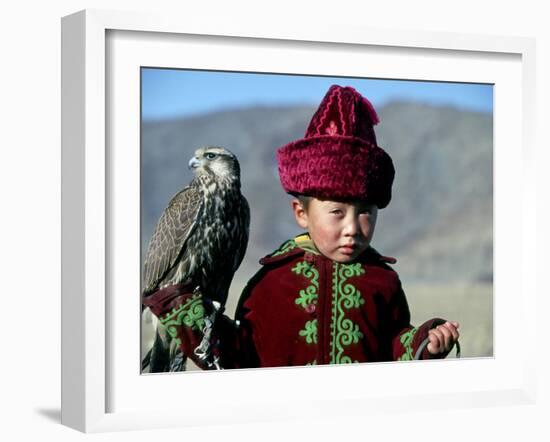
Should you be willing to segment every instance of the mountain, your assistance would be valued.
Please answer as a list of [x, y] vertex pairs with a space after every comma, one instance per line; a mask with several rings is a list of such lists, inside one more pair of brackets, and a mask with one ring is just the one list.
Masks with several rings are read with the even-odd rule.
[[[396, 170], [392, 203], [380, 212], [373, 245], [382, 254], [396, 257], [399, 261], [395, 266], [402, 279], [411, 282], [445, 284], [491, 282], [493, 265], [493, 131], [491, 114], [405, 102], [392, 102], [378, 109], [381, 122], [375, 129], [379, 145], [392, 156]], [[141, 147], [142, 257], [157, 219], [171, 197], [193, 178], [186, 165], [197, 147], [220, 144], [238, 155], [241, 165], [243, 191], [252, 209], [251, 236], [247, 254], [239, 273], [241, 279], [248, 279], [258, 269], [258, 260], [288, 238], [299, 232], [291, 214], [288, 197], [282, 190], [278, 179], [275, 152], [278, 147], [302, 137], [315, 107], [258, 107], [232, 110], [172, 120], [143, 122], [141, 133]]]

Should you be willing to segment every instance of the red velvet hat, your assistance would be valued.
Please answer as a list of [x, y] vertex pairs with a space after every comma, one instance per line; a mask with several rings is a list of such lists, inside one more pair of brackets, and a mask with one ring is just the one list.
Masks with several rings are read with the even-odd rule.
[[353, 88], [333, 85], [329, 89], [309, 124], [304, 138], [290, 143], [278, 149], [277, 154], [279, 174], [282, 186], [287, 193], [301, 194], [330, 199], [363, 199], [384, 209], [391, 201], [391, 189], [395, 173], [393, 163], [390, 156], [378, 146], [373, 127], [380, 121], [371, 103]]

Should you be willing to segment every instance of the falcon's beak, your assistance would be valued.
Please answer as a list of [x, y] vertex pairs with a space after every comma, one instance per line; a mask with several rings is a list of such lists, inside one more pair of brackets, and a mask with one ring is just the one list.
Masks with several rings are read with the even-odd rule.
[[193, 170], [194, 169], [198, 168], [201, 164], [201, 162], [195, 157], [191, 158], [191, 159], [188, 164], [189, 169]]

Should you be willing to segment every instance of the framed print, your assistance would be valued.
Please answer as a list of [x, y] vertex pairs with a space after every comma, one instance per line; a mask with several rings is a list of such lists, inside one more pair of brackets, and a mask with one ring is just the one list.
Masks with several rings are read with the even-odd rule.
[[[218, 27], [201, 20], [176, 21], [168, 17], [101, 11], [85, 11], [63, 18], [63, 113], [62, 352], [62, 422], [85, 432], [322, 417], [332, 415], [363, 415], [384, 410], [388, 413], [433, 407], [435, 397], [439, 407], [453, 408], [533, 403], [535, 390], [534, 369], [530, 362], [535, 325], [531, 320], [536, 309], [534, 280], [525, 277], [527, 256], [534, 250], [533, 177], [526, 172], [532, 159], [534, 44], [530, 39], [412, 32], [397, 32], [339, 27], [321, 33], [317, 29], [227, 24]], [[483, 136], [489, 144], [485, 156], [469, 157], [461, 167], [471, 171], [463, 205], [474, 200], [479, 206], [467, 215], [486, 213], [482, 224], [491, 237], [484, 250], [488, 266], [479, 265], [478, 280], [490, 281], [484, 307], [491, 322], [485, 329], [489, 348], [473, 349], [483, 332], [468, 323], [473, 342], [463, 349], [465, 359], [360, 364], [147, 374], [141, 372], [142, 349], [140, 287], [144, 237], [145, 203], [143, 179], [151, 175], [152, 152], [143, 150], [169, 144], [165, 135], [151, 139], [154, 116], [145, 124], [152, 75], [188, 73], [221, 86], [229, 74], [240, 77], [243, 87], [231, 89], [240, 99], [255, 82], [289, 80], [310, 85], [315, 81], [382, 82], [395, 91], [400, 83], [414, 82], [416, 90], [433, 84], [435, 101], [445, 95], [438, 87], [461, 88], [462, 99], [468, 87], [482, 86], [488, 93]], [[428, 301], [437, 317], [436, 306], [446, 304], [434, 293]], [[467, 144], [474, 134], [469, 130], [451, 149]], [[155, 196], [150, 198], [160, 208], [172, 195]], [[436, 162], [413, 180], [441, 170]], [[454, 294], [463, 303], [479, 301], [476, 297], [462, 297], [460, 290]], [[253, 237], [253, 253], [270, 253], [258, 246], [258, 237]], [[250, 145], [238, 153], [242, 160], [252, 155]], [[521, 336], [508, 323], [525, 323]], [[268, 195], [270, 200], [285, 199], [284, 191]], [[269, 158], [272, 146], [262, 151], [253, 154]], [[522, 187], [508, 177], [522, 175]], [[215, 142], [220, 144], [229, 139], [226, 131]], [[510, 202], [520, 209], [510, 218]], [[277, 235], [265, 241], [275, 249]], [[481, 241], [469, 235], [473, 250]], [[407, 128], [387, 129], [387, 140], [393, 132]], [[160, 178], [149, 188], [161, 188]], [[398, 218], [403, 218], [415, 208], [408, 208]], [[441, 182], [451, 183], [450, 171]], [[180, 104], [190, 99], [188, 95], [179, 98]], [[166, 167], [156, 174], [171, 174]], [[268, 165], [263, 173], [276, 173]], [[276, 87], [262, 83], [263, 90]], [[305, 85], [292, 90], [305, 92]], [[433, 216], [445, 209], [439, 205]], [[235, 112], [233, 125], [240, 124]], [[176, 163], [169, 157], [160, 162]], [[273, 145], [286, 142], [275, 138]]]

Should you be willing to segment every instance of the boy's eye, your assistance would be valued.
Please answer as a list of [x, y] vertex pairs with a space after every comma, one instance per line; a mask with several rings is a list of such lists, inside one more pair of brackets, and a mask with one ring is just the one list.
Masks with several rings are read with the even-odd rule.
[[370, 205], [366, 205], [364, 206], [359, 206], [358, 214], [372, 214], [374, 210], [374, 206]]
[[340, 209], [334, 209], [330, 211], [331, 214], [340, 215], [344, 212]]

